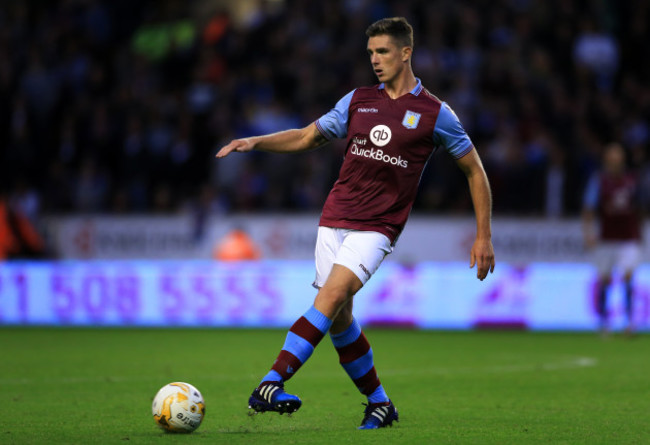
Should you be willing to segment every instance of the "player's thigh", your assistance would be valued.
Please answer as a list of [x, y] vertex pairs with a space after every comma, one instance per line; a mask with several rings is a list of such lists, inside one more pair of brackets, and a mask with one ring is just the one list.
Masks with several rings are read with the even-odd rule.
[[329, 276], [317, 295], [333, 294], [340, 295], [342, 299], [346, 300], [354, 295], [363, 285], [363, 284], [356, 274], [346, 267], [339, 264], [334, 264]]
[[641, 244], [635, 241], [622, 243], [618, 252], [618, 265], [620, 268], [622, 273], [627, 274], [632, 274], [636, 268], [640, 265], [642, 253]]
[[328, 278], [318, 292], [314, 302], [314, 307], [326, 316], [336, 321], [341, 313], [350, 303], [354, 295], [363, 285], [363, 284], [355, 274], [347, 268], [338, 264], [334, 264]]
[[341, 246], [335, 258], [334, 263], [342, 266], [350, 270], [358, 277], [362, 284], [365, 284], [376, 271], [387, 255], [392, 252], [392, 247], [389, 239], [381, 233], [369, 231], [356, 231], [352, 230], [345, 233], [345, 237]]
[[601, 279], [605, 279], [610, 277], [614, 267], [617, 262], [617, 246], [611, 242], [602, 242], [595, 248], [594, 257], [594, 261], [598, 274]]
[[343, 230], [327, 227], [318, 226], [318, 231], [315, 249], [315, 261], [316, 275], [313, 286], [319, 289], [324, 285], [329, 276], [337, 254], [343, 241]]

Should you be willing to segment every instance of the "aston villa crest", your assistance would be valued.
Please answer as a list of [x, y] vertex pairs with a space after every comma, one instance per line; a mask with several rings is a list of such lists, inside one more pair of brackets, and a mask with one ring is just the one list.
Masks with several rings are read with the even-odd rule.
[[407, 110], [404, 116], [402, 123], [402, 125], [408, 129], [413, 129], [417, 128], [421, 115], [420, 113], [417, 113]]

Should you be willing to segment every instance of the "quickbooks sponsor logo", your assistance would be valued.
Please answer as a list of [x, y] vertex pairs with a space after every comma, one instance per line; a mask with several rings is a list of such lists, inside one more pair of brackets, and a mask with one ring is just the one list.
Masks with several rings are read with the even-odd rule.
[[385, 125], [377, 125], [372, 128], [369, 135], [371, 141], [374, 145], [378, 147], [382, 147], [389, 143], [392, 137], [392, 133], [389, 127]]
[[354, 155], [365, 157], [391, 164], [392, 165], [397, 165], [403, 168], [408, 168], [408, 161], [401, 158], [401, 156], [396, 157], [392, 157], [388, 154], [384, 154], [383, 150], [379, 149], [369, 149], [361, 148], [356, 144], [352, 144], [350, 152]]

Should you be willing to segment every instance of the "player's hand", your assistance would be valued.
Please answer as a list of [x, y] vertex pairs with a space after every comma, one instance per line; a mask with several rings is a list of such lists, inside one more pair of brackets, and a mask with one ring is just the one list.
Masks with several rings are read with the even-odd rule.
[[482, 281], [487, 276], [488, 272], [492, 273], [495, 266], [494, 252], [492, 242], [489, 240], [476, 239], [472, 247], [470, 254], [470, 269], [477, 265], [477, 278]]
[[232, 141], [228, 144], [220, 149], [215, 156], [218, 158], [222, 158], [226, 156], [232, 152], [248, 152], [254, 149], [254, 143], [248, 138], [243, 139], [237, 139]]

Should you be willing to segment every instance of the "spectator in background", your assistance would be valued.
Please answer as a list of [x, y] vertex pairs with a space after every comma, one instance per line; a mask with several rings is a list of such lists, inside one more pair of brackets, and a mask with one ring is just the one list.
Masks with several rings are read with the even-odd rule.
[[38, 258], [44, 256], [45, 251], [43, 241], [29, 219], [11, 205], [11, 202], [4, 190], [0, 189], [0, 261], [11, 259], [15, 259]]
[[[231, 165], [251, 176], [249, 187], [239, 188], [238, 175], [211, 162], [215, 147], [226, 141], [281, 127], [302, 126], [319, 117], [319, 112], [354, 86], [373, 81], [352, 42], [368, 22], [382, 16], [403, 15], [416, 25], [415, 41], [423, 44], [413, 63], [425, 83], [450, 101], [478, 145], [485, 148], [485, 166], [495, 193], [495, 214], [567, 216], [580, 212], [582, 191], [600, 156], [603, 141], [620, 140], [641, 169], [650, 169], [650, 89], [649, 0], [586, 2], [575, 0], [533, 0], [490, 3], [466, 0], [307, 2], [288, 0], [260, 2], [246, 17], [237, 16], [236, 0], [217, 2], [202, 0], [92, 0], [56, 1], [24, 0], [0, 3], [0, 177], [13, 184], [20, 176], [39, 197], [44, 212], [148, 212], [158, 206], [161, 182], [174, 189], [169, 209], [185, 208], [200, 196], [202, 185], [210, 181], [225, 192], [231, 211], [318, 211], [328, 189], [297, 193], [305, 184], [331, 184], [336, 177], [344, 148], [341, 144], [322, 158], [327, 168], [318, 171], [300, 158], [283, 160], [281, 171], [272, 157], [262, 154]], [[415, 211], [471, 213], [471, 203], [460, 186], [464, 179], [447, 160], [438, 159], [423, 173], [421, 198], [415, 202]], [[88, 158], [107, 186], [79, 200], [74, 185], [88, 181]], [[275, 177], [290, 170], [294, 179], [279, 190]]]
[[236, 227], [222, 238], [216, 245], [213, 252], [213, 258], [222, 261], [248, 261], [261, 259], [260, 249], [244, 229], [240, 227]]
[[617, 71], [619, 58], [617, 44], [613, 36], [609, 34], [597, 29], [596, 25], [591, 18], [585, 18], [582, 22], [582, 31], [575, 41], [574, 54], [578, 66], [585, 67], [595, 73], [597, 77], [598, 86], [605, 90], [611, 89], [613, 79]]
[[[596, 301], [597, 311], [600, 317], [600, 328], [603, 335], [608, 333], [608, 320], [607, 295], [611, 285], [614, 268], [618, 266], [623, 276], [627, 322], [626, 333], [634, 332], [634, 302], [633, 274], [641, 259], [641, 218], [639, 177], [626, 168], [626, 156], [623, 147], [618, 143], [610, 143], [604, 149], [602, 169], [593, 175], [585, 192], [583, 216], [585, 245], [589, 249], [594, 249], [594, 259], [598, 272], [598, 280]], [[600, 231], [597, 236], [594, 225], [597, 218], [600, 223]]]

